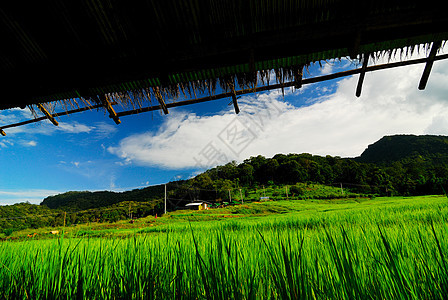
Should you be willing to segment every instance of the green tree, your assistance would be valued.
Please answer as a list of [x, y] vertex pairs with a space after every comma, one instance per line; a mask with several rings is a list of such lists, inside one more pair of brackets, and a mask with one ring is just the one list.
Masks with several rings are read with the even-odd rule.
[[254, 168], [251, 164], [245, 163], [238, 165], [238, 171], [239, 175], [238, 175], [240, 179], [240, 183], [245, 186], [250, 186], [253, 184], [254, 178]]

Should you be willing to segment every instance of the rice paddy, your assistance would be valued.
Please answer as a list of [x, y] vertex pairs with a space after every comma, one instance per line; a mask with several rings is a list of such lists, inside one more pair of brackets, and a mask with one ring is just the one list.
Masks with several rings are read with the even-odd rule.
[[[135, 229], [129, 238], [94, 238], [87, 234], [80, 237], [0, 242], [0, 293], [4, 299], [233, 299], [448, 299], [448, 201], [446, 197], [432, 196], [406, 198], [379, 198], [362, 202], [351, 201], [283, 201], [249, 205], [242, 211], [226, 211], [236, 218], [210, 218], [215, 214], [224, 214], [221, 210], [194, 213], [180, 212], [170, 214], [163, 225]], [[252, 216], [250, 212], [261, 206], [271, 210], [271, 214]]]

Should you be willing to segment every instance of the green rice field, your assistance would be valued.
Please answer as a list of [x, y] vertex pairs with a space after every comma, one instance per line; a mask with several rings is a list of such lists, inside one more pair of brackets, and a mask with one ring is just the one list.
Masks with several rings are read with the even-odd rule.
[[147, 226], [134, 227], [128, 235], [109, 235], [95, 238], [94, 230], [84, 230], [82, 235], [62, 235], [57, 238], [4, 241], [0, 243], [0, 294], [3, 299], [448, 299], [448, 198], [440, 196], [317, 201], [296, 200], [246, 204], [230, 208], [196, 212], [182, 211], [170, 213]]

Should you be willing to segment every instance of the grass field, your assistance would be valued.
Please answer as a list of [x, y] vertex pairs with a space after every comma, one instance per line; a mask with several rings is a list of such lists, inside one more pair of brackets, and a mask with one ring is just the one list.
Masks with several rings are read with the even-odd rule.
[[87, 299], [321, 299], [448, 299], [448, 198], [438, 196], [422, 197], [328, 200], [275, 201], [242, 205], [206, 211], [177, 211], [157, 219], [151, 217], [134, 223], [98, 224], [66, 229], [66, 234], [56, 238], [0, 242], [0, 294], [6, 299]]

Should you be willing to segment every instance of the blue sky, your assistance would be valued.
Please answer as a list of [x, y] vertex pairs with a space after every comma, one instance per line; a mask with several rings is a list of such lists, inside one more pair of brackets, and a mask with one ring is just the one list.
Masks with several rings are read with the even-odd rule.
[[[417, 87], [424, 65], [418, 65], [368, 73], [364, 82], [362, 96], [356, 99], [355, 92], [358, 75], [328, 82], [303, 86], [300, 90], [286, 89], [284, 98], [281, 91], [272, 91], [255, 95], [251, 94], [239, 98], [241, 113], [236, 116], [229, 99], [171, 109], [168, 116], [157, 112], [121, 117], [121, 125], [117, 125], [102, 111], [92, 111], [60, 117], [58, 128], [47, 121], [6, 130], [7, 137], [0, 137], [0, 205], [27, 201], [38, 204], [47, 196], [73, 190], [108, 190], [121, 191], [163, 183], [180, 178], [187, 178], [207, 168], [233, 160], [240, 162], [249, 157], [260, 154], [269, 157], [279, 153], [307, 153], [348, 157], [359, 156], [365, 148], [385, 135], [398, 134], [448, 134], [448, 62], [438, 61], [434, 65], [426, 91], [419, 91]], [[324, 63], [323, 69], [316, 65], [311, 67], [308, 76], [315, 76], [353, 68], [353, 64], [346, 60], [339, 62]], [[31, 118], [30, 111], [15, 109], [0, 112], [0, 123], [5, 125]], [[414, 57], [425, 55], [424, 51]]]

